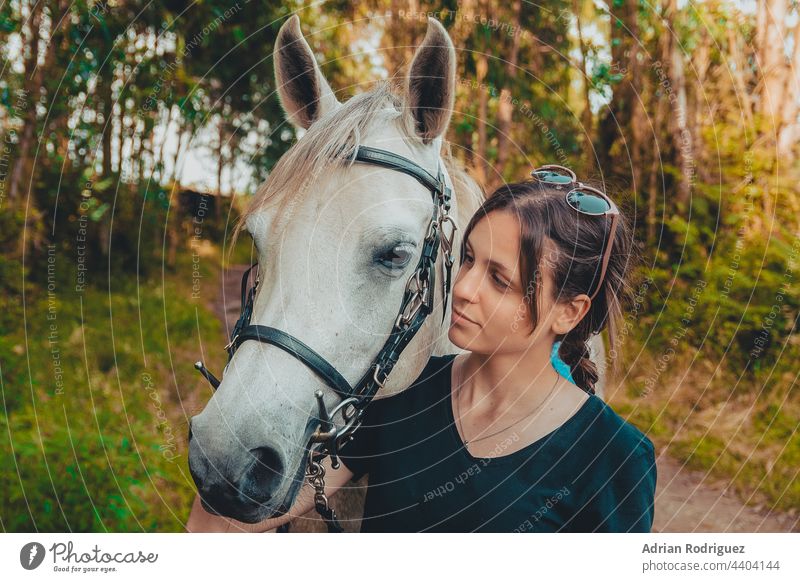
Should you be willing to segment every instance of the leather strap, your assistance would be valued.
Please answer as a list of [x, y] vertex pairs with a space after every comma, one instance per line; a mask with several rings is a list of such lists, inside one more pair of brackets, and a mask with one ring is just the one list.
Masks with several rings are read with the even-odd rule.
[[277, 346], [303, 362], [343, 398], [347, 397], [354, 391], [348, 381], [331, 365], [320, 355], [300, 340], [276, 328], [260, 325], [248, 325], [234, 338], [231, 344], [231, 348], [234, 352], [244, 341], [253, 340]]
[[365, 162], [372, 164], [395, 170], [406, 174], [416, 179], [430, 191], [440, 196], [444, 196], [446, 187], [443, 179], [438, 179], [416, 163], [398, 154], [384, 150], [377, 149], [364, 146], [360, 146], [357, 151], [354, 160]]

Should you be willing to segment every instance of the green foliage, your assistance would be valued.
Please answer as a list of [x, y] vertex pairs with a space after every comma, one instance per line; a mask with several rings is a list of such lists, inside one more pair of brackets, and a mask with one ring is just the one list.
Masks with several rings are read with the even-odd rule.
[[[195, 492], [188, 476], [186, 453], [188, 415], [195, 413], [182, 407], [187, 398], [203, 385], [192, 368], [193, 357], [200, 352], [200, 342], [216, 345], [223, 338], [218, 320], [204, 308], [205, 301], [191, 300], [191, 264], [184, 260], [174, 276], [138, 283], [133, 276], [112, 280], [111, 289], [91, 288], [77, 294], [67, 283], [72, 273], [58, 273], [55, 277], [55, 299], [41, 292], [27, 298], [27, 340], [19, 326], [1, 333], [0, 353], [3, 405], [0, 414], [0, 482], [0, 520], [7, 531], [181, 531]], [[211, 280], [218, 272], [213, 259], [201, 262], [201, 276]], [[221, 366], [224, 360], [221, 353], [208, 353], [211, 367]]]
[[[752, 127], [741, 128], [738, 112], [734, 112], [705, 127], [701, 135], [703, 143], [695, 144], [695, 152], [712, 151], [717, 155], [718, 173], [709, 173], [701, 159], [693, 161], [695, 176], [687, 208], [678, 208], [667, 198], [660, 203], [656, 213], [664, 216], [654, 261], [646, 274], [656, 282], [646, 297], [647, 349], [657, 353], [669, 347], [692, 353], [697, 350], [712, 358], [724, 358], [725, 367], [744, 372], [746, 380], [741, 385], [745, 390], [777, 361], [779, 367], [785, 368], [799, 356], [796, 324], [800, 309], [800, 224], [797, 219], [797, 208], [800, 198], [796, 185], [800, 180], [798, 167], [780, 167], [773, 146], [755, 138], [764, 122], [756, 116]], [[663, 167], [667, 188], [680, 179], [681, 170], [666, 163]]]

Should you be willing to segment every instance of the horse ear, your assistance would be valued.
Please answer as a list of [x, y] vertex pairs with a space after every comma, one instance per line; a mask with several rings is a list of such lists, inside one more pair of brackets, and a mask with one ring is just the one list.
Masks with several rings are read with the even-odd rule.
[[412, 61], [406, 84], [407, 102], [415, 120], [417, 133], [426, 144], [445, 133], [449, 124], [453, 108], [455, 93], [456, 56], [452, 41], [443, 26], [435, 19], [429, 17], [426, 35], [422, 43], [418, 48]]
[[337, 106], [339, 103], [317, 65], [312, 51], [302, 34], [298, 15], [292, 15], [282, 26], [277, 37], [274, 50], [274, 65], [277, 89], [282, 106], [292, 124], [299, 128], [307, 129], [312, 123]]

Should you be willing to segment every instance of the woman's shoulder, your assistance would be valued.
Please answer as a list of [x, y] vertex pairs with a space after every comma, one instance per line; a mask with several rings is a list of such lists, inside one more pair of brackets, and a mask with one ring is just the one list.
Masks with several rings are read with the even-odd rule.
[[595, 445], [606, 449], [607, 454], [615, 460], [622, 460], [642, 456], [653, 458], [655, 452], [653, 443], [640, 429], [617, 413], [611, 405], [593, 394], [587, 403], [592, 407], [592, 418], [584, 436], [590, 439]]

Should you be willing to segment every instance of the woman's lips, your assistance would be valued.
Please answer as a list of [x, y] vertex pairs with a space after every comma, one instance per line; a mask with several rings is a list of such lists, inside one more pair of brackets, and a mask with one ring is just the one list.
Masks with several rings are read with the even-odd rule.
[[466, 316], [456, 309], [453, 309], [452, 313], [457, 322], [461, 322], [461, 321], [477, 325], [479, 324]]

